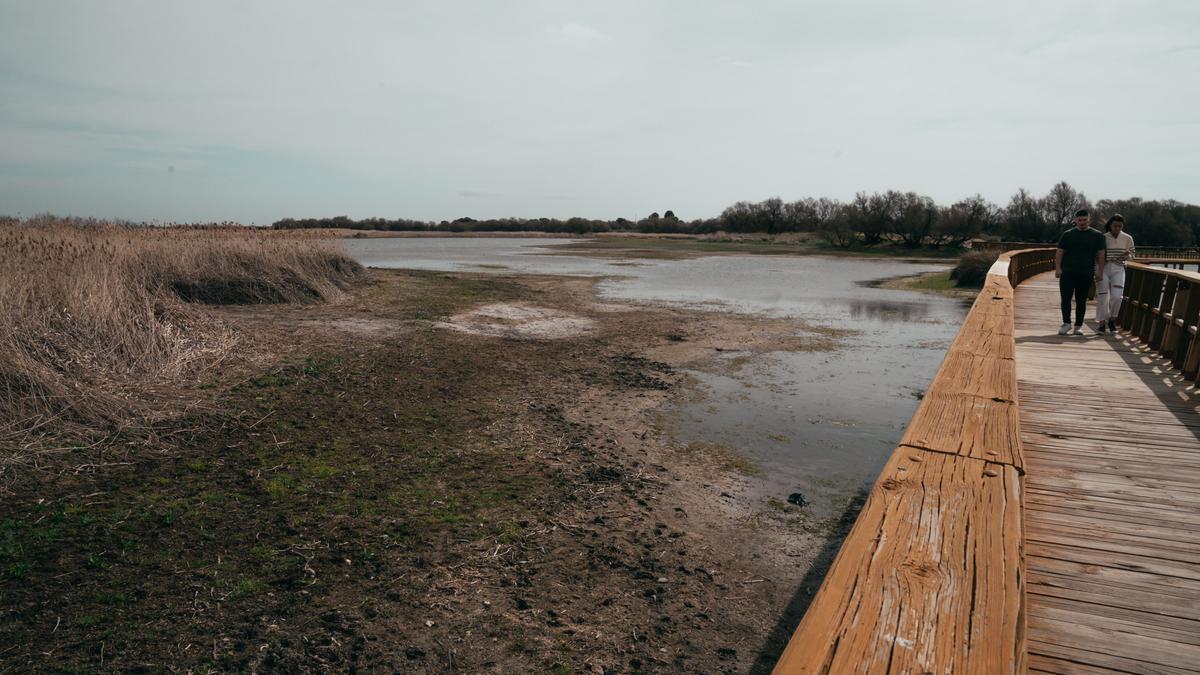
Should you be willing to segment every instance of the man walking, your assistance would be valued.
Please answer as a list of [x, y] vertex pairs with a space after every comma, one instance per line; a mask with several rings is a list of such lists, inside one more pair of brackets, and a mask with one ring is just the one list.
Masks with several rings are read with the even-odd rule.
[[1059, 281], [1061, 301], [1062, 323], [1058, 333], [1063, 336], [1071, 332], [1071, 302], [1074, 297], [1075, 309], [1074, 335], [1081, 335], [1086, 311], [1086, 301], [1092, 282], [1099, 279], [1099, 271], [1104, 267], [1105, 243], [1104, 235], [1089, 226], [1090, 216], [1088, 209], [1079, 209], [1075, 215], [1075, 226], [1061, 235], [1057, 247], [1055, 263], [1055, 274]]

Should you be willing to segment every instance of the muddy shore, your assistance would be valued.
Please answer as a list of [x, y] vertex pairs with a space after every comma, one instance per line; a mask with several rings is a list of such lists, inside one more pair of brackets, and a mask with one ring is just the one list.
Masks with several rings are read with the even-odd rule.
[[404, 672], [766, 672], [801, 615], [860, 505], [853, 494], [845, 512], [821, 518], [783, 499], [749, 497], [756, 468], [732, 448], [678, 443], [671, 432], [670, 405], [695, 394], [684, 372], [721, 368], [720, 353], [838, 349], [838, 335], [797, 321], [600, 301], [592, 279], [372, 270], [370, 280], [339, 305], [220, 308], [213, 314], [245, 337], [244, 359], [172, 396], [202, 401], [154, 430], [56, 457], [5, 488], [0, 512], [0, 666], [17, 670], [390, 670]]

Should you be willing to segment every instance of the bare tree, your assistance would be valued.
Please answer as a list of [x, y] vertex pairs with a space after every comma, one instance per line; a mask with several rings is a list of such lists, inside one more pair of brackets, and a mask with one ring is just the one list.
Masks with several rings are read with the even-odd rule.
[[936, 205], [932, 198], [911, 192], [896, 196], [893, 208], [895, 213], [891, 219], [891, 238], [908, 247], [918, 247], [924, 244], [935, 228], [940, 214]]
[[894, 191], [883, 193], [876, 193], [869, 195], [864, 192], [857, 193], [854, 200], [848, 207], [848, 214], [851, 227], [862, 235], [862, 244], [869, 246], [879, 244], [892, 236], [896, 217], [896, 210], [902, 197], [901, 193]]
[[985, 232], [993, 229], [999, 218], [999, 208], [977, 194], [941, 210], [940, 216], [930, 236], [930, 243], [941, 246], [960, 246], [969, 240]]
[[811, 232], [818, 230], [819, 219], [816, 213], [816, 200], [812, 198], [804, 198], [784, 205], [784, 218], [786, 222], [786, 228], [791, 231]]
[[835, 200], [820, 198], [814, 205], [818, 220], [817, 231], [820, 237], [831, 245], [840, 248], [850, 248], [859, 242], [859, 235], [851, 225], [850, 218], [851, 207], [839, 203]]
[[1005, 237], [1013, 241], [1023, 241], [1034, 242], [1047, 241], [1047, 235], [1056, 236], [1050, 233], [1057, 232], [1057, 226], [1048, 226], [1044, 218], [1038, 199], [1034, 198], [1026, 189], [1020, 188], [1005, 208], [1003, 216]]
[[1088, 200], [1083, 193], [1076, 191], [1067, 181], [1060, 181], [1050, 190], [1049, 194], [1039, 200], [1042, 216], [1046, 224], [1054, 227], [1056, 233], [1060, 233], [1071, 226], [1073, 217], [1078, 210], [1089, 206]]

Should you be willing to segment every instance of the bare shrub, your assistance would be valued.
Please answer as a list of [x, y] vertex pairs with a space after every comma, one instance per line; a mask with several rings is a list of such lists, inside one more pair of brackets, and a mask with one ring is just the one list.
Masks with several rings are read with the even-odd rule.
[[986, 279], [989, 270], [998, 257], [1000, 251], [972, 251], [961, 256], [956, 266], [950, 273], [950, 278], [955, 281], [957, 287], [982, 287]]

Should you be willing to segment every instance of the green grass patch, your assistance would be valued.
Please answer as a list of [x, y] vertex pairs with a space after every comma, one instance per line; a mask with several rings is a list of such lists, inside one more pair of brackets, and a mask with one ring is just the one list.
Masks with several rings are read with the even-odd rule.
[[722, 470], [748, 476], [754, 476], [761, 475], [762, 470], [756, 463], [741, 454], [733, 447], [724, 443], [694, 441], [687, 444], [685, 451], [690, 454], [697, 455], [712, 463]]
[[225, 599], [231, 601], [236, 601], [241, 599], [258, 595], [264, 592], [268, 589], [268, 584], [260, 579], [241, 579]]

